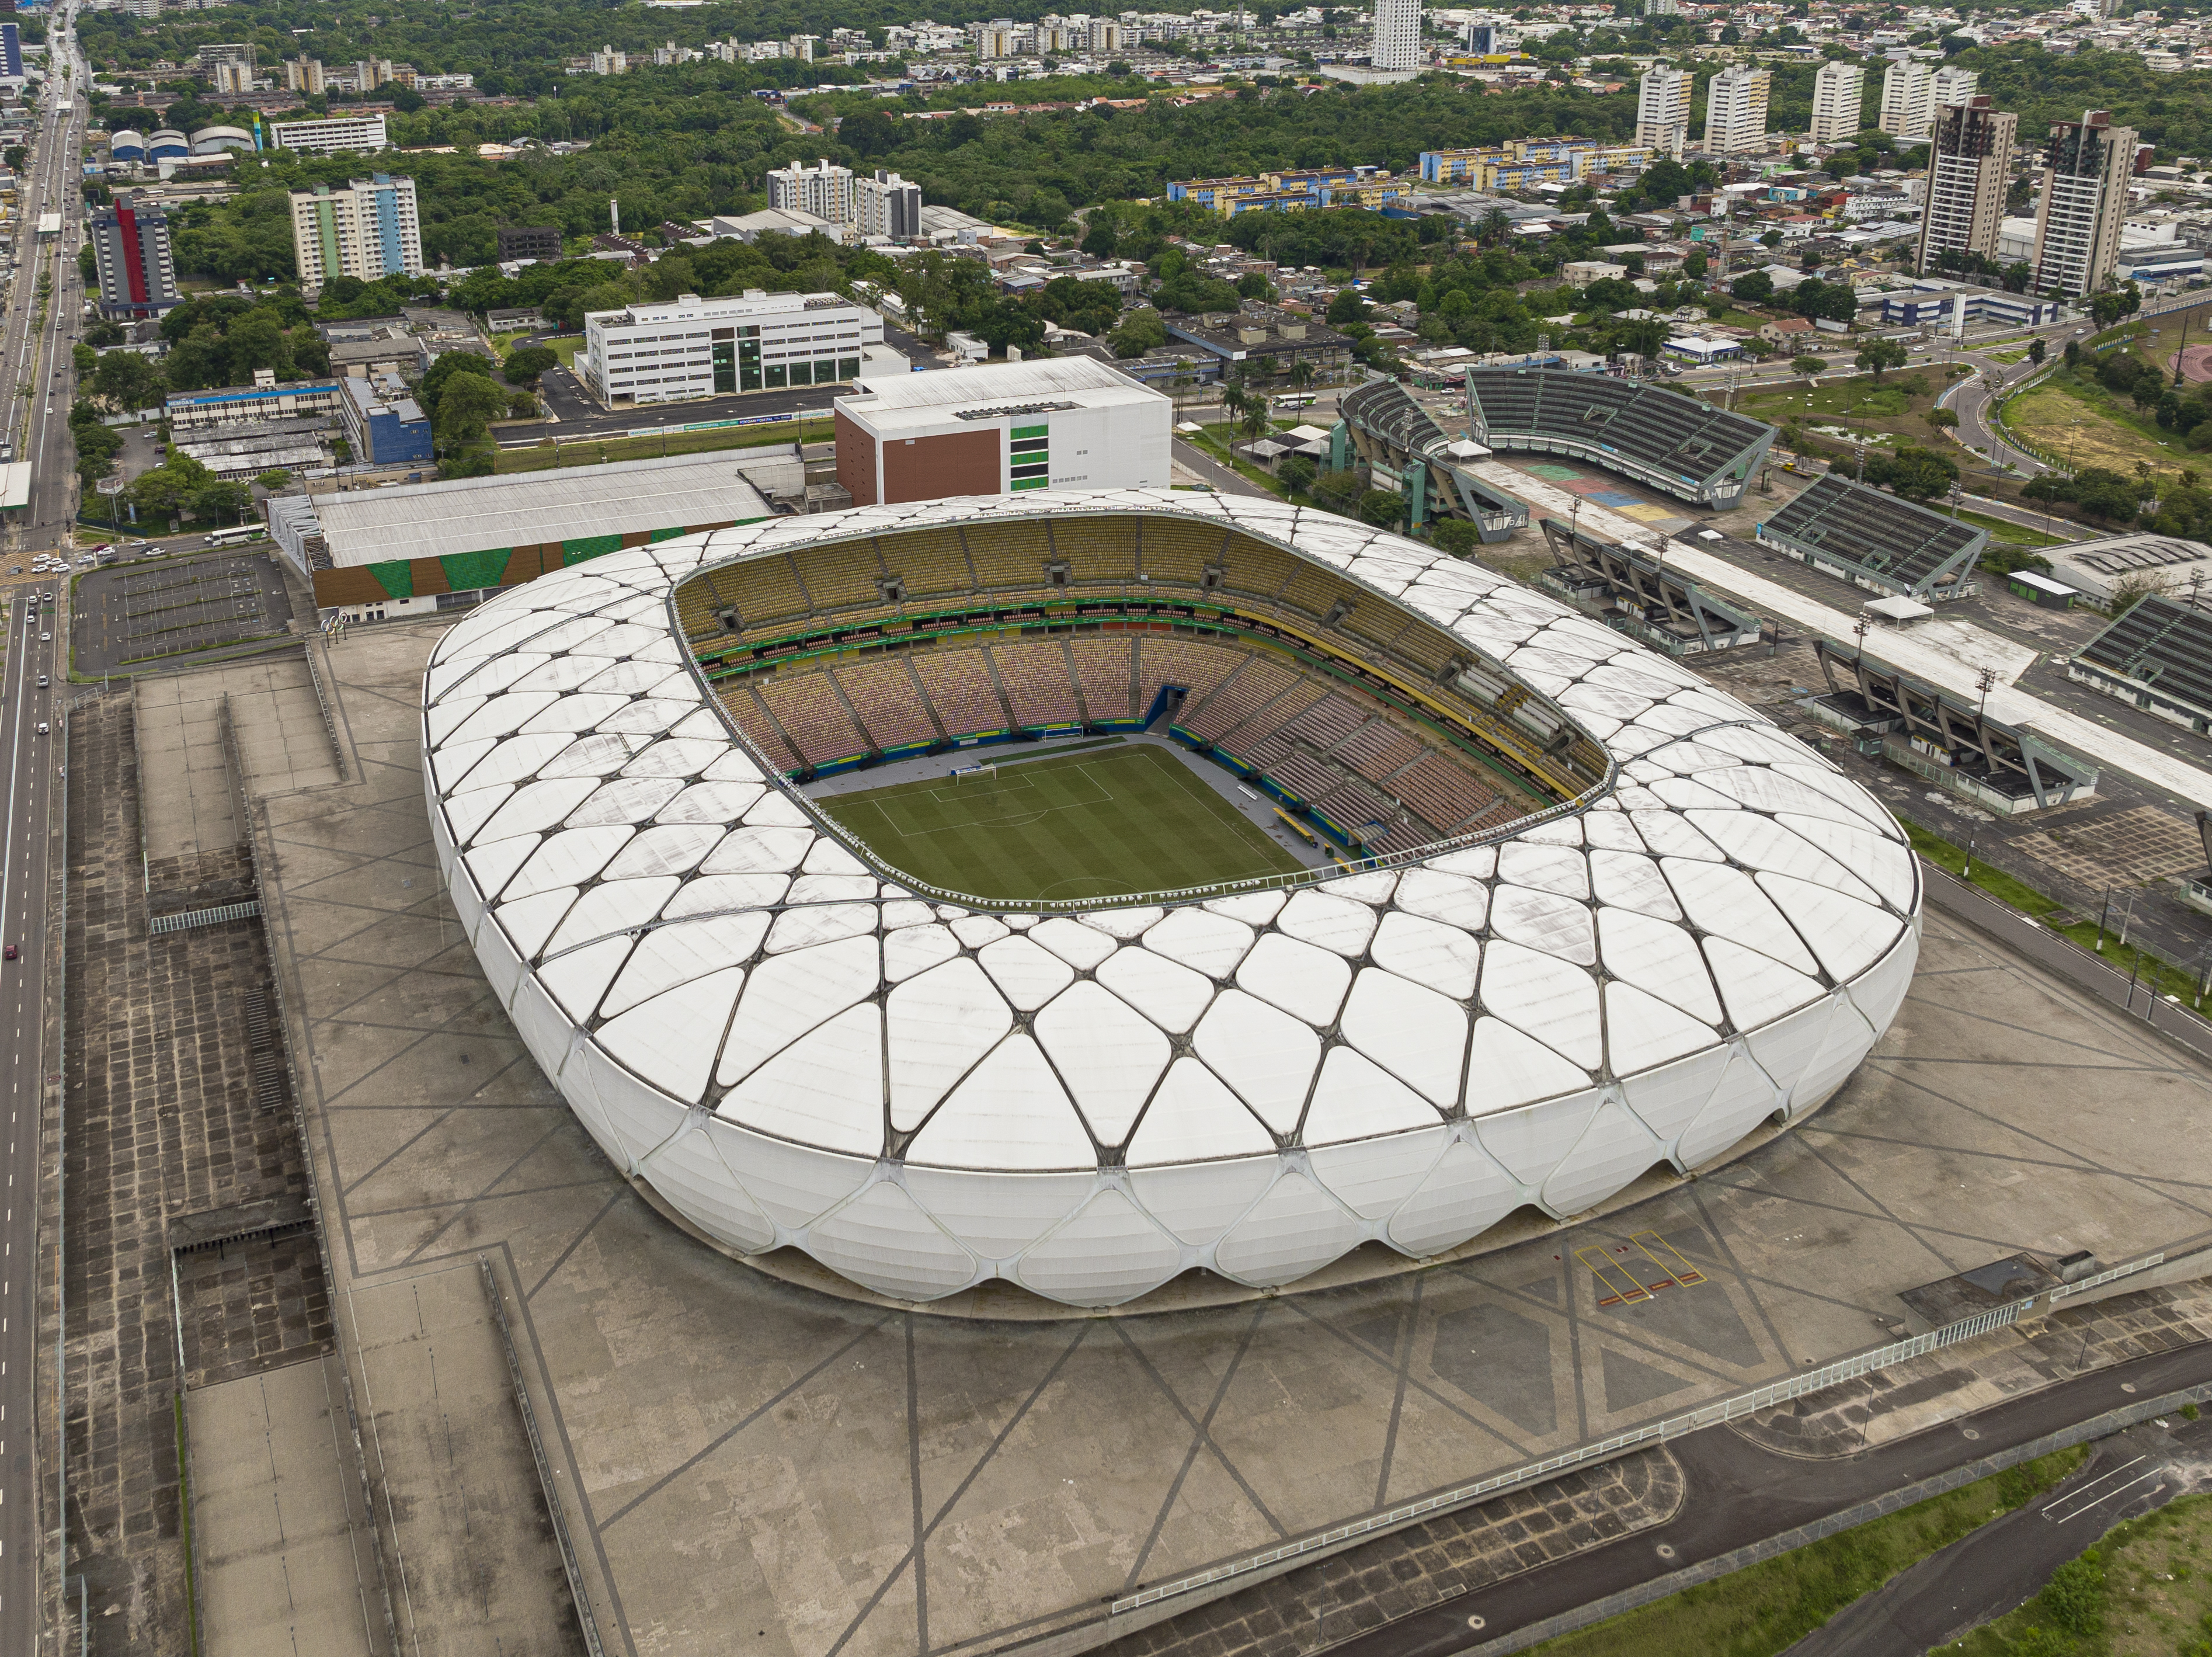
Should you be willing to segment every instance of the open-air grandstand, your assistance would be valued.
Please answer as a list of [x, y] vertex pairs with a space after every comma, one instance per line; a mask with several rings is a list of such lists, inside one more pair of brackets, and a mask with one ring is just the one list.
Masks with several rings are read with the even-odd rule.
[[2212, 728], [2212, 615], [2171, 595], [2154, 594], [2139, 600], [2070, 658], [2069, 676], [2202, 734]]
[[1601, 466], [1692, 503], [1723, 509], [1735, 507], [1771, 445], [1776, 429], [1764, 422], [1717, 409], [1665, 387], [1568, 370], [1534, 369], [1472, 369], [1466, 375], [1470, 415], [1477, 441], [1494, 449], [1567, 455]]
[[1990, 539], [1988, 531], [1829, 472], [1823, 476], [1755, 531], [1758, 540], [1866, 589], [1931, 603], [1965, 595], [1975, 563]]
[[1818, 638], [1814, 648], [1828, 689], [1810, 704], [1814, 717], [1863, 741], [1876, 738], [1885, 756], [1901, 768], [2002, 814], [2014, 814], [2089, 798], [2095, 793], [2100, 772], [2087, 758], [2052, 745], [2028, 726], [2014, 725], [1990, 716], [1986, 702], [1960, 696]]
[[1408, 525], [1417, 527], [1436, 517], [1459, 516], [1474, 522], [1483, 542], [1503, 541], [1530, 521], [1527, 504], [1474, 475], [1462, 463], [1486, 457], [1482, 445], [1450, 438], [1395, 381], [1382, 380], [1358, 388], [1340, 399], [1340, 423], [1332, 434], [1332, 463], [1340, 469], [1355, 457], [1368, 465], [1378, 484], [1396, 486], [1407, 496]]
[[1395, 852], [1508, 821], [1587, 788], [1604, 774], [1603, 755], [1565, 718], [1524, 693], [1505, 704], [1471, 651], [1431, 622], [1318, 563], [1241, 533], [1189, 521], [1101, 515], [994, 521], [887, 539], [858, 537], [708, 569], [676, 588], [677, 616], [738, 726], [770, 765], [800, 781], [908, 754], [1069, 732], [1161, 730], [1220, 760], [1346, 844]]
[[1758, 641], [1765, 626], [1761, 617], [1708, 591], [1650, 549], [1600, 540], [1572, 526], [1546, 518], [1540, 527], [1557, 563], [1539, 577], [1545, 585], [1605, 612], [1607, 619], [1644, 643], [1674, 655], [1708, 652]]

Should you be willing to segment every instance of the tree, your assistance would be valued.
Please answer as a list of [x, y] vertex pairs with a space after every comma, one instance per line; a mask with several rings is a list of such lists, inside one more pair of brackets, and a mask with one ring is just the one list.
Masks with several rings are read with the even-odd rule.
[[1288, 493], [1295, 494], [1304, 493], [1310, 490], [1318, 474], [1318, 470], [1313, 460], [1303, 455], [1292, 455], [1281, 462], [1277, 472], [1278, 480]]
[[1255, 441], [1266, 436], [1273, 428], [1266, 397], [1255, 396], [1249, 399], [1239, 423], [1249, 439]]
[[1940, 429], [1956, 428], [1960, 423], [1958, 415], [1951, 409], [1938, 407], [1929, 410], [1924, 417], [1929, 425]]
[[1456, 557], [1472, 557], [1480, 541], [1480, 534], [1476, 526], [1469, 520], [1447, 517], [1435, 520], [1428, 526], [1428, 538], [1439, 550]]
[[433, 433], [445, 460], [441, 471], [447, 476], [483, 475], [490, 472], [491, 460], [489, 451], [489, 423], [503, 416], [508, 408], [507, 394], [485, 374], [457, 374], [450, 378], [437, 398]]
[[1771, 298], [1773, 291], [1772, 277], [1765, 271], [1753, 271], [1735, 278], [1730, 284], [1729, 293], [1738, 300], [1753, 302], [1761, 302]]
[[256, 476], [253, 481], [265, 491], [272, 494], [286, 487], [290, 480], [290, 473], [284, 469], [277, 468], [266, 471]]
[[91, 388], [118, 411], [134, 411], [159, 406], [167, 386], [162, 369], [155, 360], [135, 351], [113, 350], [100, 357], [92, 377]]
[[1310, 492], [1328, 509], [1340, 514], [1350, 515], [1354, 512], [1365, 487], [1355, 469], [1347, 468], [1326, 472], [1317, 478]]
[[1829, 365], [1824, 358], [1808, 355], [1801, 355], [1792, 358], [1789, 365], [1793, 371], [1802, 375], [1809, 376], [1826, 372]]
[[559, 356], [551, 348], [542, 345], [525, 345], [510, 352], [503, 367], [503, 376], [511, 385], [526, 386], [533, 384], [544, 371], [558, 365]]
[[1897, 341], [1878, 338], [1869, 339], [1856, 356], [1856, 363], [1859, 369], [1870, 374], [1878, 384], [1884, 369], [1905, 366], [1909, 360], [1909, 352], [1905, 345]]
[[1325, 314], [1325, 321], [1331, 326], [1340, 327], [1348, 323], [1364, 321], [1368, 314], [1367, 304], [1357, 289], [1347, 287], [1340, 291], [1331, 301]]
[[2032, 340], [2027, 349], [2027, 357], [2031, 363], [2039, 365], [2046, 360], [2048, 354], [2045, 343], [2040, 337]]
[[1404, 513], [1404, 496], [1393, 491], [1370, 489], [1360, 495], [1356, 504], [1356, 515], [1364, 522], [1378, 528], [1389, 528], [1396, 524]]
[[1109, 344], [1117, 357], [1126, 359], [1142, 356], [1146, 351], [1166, 345], [1168, 338], [1162, 318], [1156, 309], [1146, 308], [1131, 312], [1109, 338]]

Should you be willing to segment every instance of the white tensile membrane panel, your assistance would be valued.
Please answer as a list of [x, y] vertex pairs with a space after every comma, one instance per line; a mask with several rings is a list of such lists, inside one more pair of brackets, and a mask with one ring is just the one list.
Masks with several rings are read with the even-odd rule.
[[[1707, 1162], [1769, 1119], [1796, 1120], [1841, 1087], [1897, 1012], [1917, 957], [1921, 883], [1903, 833], [1877, 802], [1753, 710], [1549, 599], [1400, 537], [1268, 499], [1121, 492], [952, 499], [770, 521], [611, 553], [495, 598], [447, 632], [425, 674], [423, 773], [440, 858], [471, 944], [529, 1047], [609, 1158], [722, 1246], [744, 1254], [794, 1246], [870, 1290], [922, 1301], [999, 1278], [1073, 1306], [1125, 1303], [1196, 1267], [1253, 1287], [1291, 1283], [1369, 1241], [1421, 1258], [1460, 1246], [1523, 1205], [1565, 1218], [1605, 1201], [1656, 1165]], [[1395, 604], [1455, 635], [1462, 655], [1570, 710], [1617, 762], [1613, 783], [1576, 811], [1398, 868], [1179, 905], [1128, 902], [1041, 917], [914, 893], [854, 855], [725, 722], [679, 636], [673, 589], [698, 571], [752, 556], [951, 526], [1138, 516], [1234, 530], [1340, 573], [1367, 604]]]

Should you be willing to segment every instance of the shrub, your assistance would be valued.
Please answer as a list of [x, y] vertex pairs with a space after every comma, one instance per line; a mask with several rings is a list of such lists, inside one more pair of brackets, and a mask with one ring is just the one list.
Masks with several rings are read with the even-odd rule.
[[2105, 1575], [2100, 1553], [2094, 1548], [2059, 1567], [2039, 1599], [2057, 1628], [2078, 1637], [2090, 1636], [2100, 1632], [2104, 1625], [2107, 1598]]

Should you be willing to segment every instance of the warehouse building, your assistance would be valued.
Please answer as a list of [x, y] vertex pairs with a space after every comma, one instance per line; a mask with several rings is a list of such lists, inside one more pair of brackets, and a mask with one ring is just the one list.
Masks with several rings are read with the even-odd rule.
[[777, 503], [804, 497], [804, 464], [795, 444], [755, 449], [286, 497], [269, 513], [272, 537], [313, 587], [319, 613], [352, 624], [471, 606], [495, 591], [611, 551], [768, 517]]
[[868, 378], [835, 405], [838, 479], [855, 506], [1044, 489], [1091, 490], [1169, 487], [1172, 400], [1093, 359], [1076, 357]]

